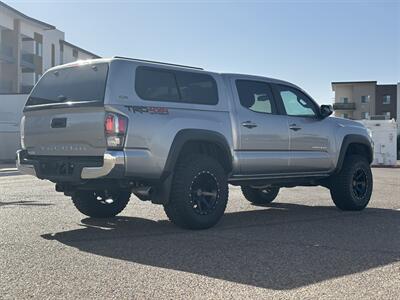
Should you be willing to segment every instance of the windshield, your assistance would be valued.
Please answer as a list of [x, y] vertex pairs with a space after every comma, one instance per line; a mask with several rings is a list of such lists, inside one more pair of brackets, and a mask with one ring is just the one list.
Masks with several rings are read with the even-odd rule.
[[108, 69], [108, 63], [100, 63], [98, 64], [87, 64], [64, 68], [48, 72], [42, 77], [32, 92], [27, 102], [26, 106], [31, 106], [47, 104], [52, 104], [88, 101], [99, 102], [103, 102]]

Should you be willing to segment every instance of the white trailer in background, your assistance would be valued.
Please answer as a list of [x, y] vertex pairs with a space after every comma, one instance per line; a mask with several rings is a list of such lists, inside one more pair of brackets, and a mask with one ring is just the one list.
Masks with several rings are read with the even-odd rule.
[[377, 166], [396, 166], [397, 162], [397, 122], [393, 119], [391, 120], [365, 120], [359, 121], [371, 131], [374, 144], [374, 159], [372, 165]]

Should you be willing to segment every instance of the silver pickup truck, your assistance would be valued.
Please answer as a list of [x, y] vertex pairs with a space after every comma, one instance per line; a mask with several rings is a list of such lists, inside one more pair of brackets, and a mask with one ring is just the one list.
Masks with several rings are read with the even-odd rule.
[[140, 199], [163, 205], [168, 218], [178, 226], [193, 229], [204, 229], [215, 225], [223, 215], [228, 199], [228, 184], [241, 186], [245, 198], [255, 204], [264, 205], [273, 201], [282, 187], [321, 185], [329, 189], [335, 206], [343, 210], [361, 210], [368, 204], [372, 192], [373, 182], [370, 166], [373, 158], [372, 142], [367, 129], [357, 122], [331, 117], [331, 106], [325, 105], [319, 106], [305, 91], [288, 82], [264, 77], [238, 74], [220, 74], [193, 67], [118, 57], [77, 62], [53, 68], [47, 71], [34, 88], [27, 101], [21, 124], [21, 149], [17, 153], [17, 164], [21, 172], [54, 182], [57, 190], [70, 197], [78, 210], [89, 217], [112, 217], [121, 212], [127, 204], [132, 193]]

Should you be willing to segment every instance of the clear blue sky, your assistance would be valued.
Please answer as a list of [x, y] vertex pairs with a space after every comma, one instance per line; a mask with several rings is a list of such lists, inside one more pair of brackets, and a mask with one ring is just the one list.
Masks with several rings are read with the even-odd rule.
[[104, 57], [119, 55], [199, 66], [215, 71], [256, 74], [288, 80], [299, 85], [309, 92], [320, 104], [332, 102], [331, 81], [377, 80], [381, 83], [394, 83], [400, 80], [400, 0], [382, 1], [215, 1], [72, 1], [59, 1], [4, 1], [8, 4], [28, 15], [54, 25], [66, 33], [66, 40]]

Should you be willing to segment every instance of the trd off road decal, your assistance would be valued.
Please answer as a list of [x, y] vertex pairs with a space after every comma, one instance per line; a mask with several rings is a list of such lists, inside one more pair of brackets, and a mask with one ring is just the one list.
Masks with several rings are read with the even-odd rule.
[[127, 108], [129, 112], [137, 113], [141, 113], [160, 114], [169, 114], [169, 112], [168, 108], [164, 107], [156, 107], [138, 106], [126, 106], [128, 105], [124, 106]]

